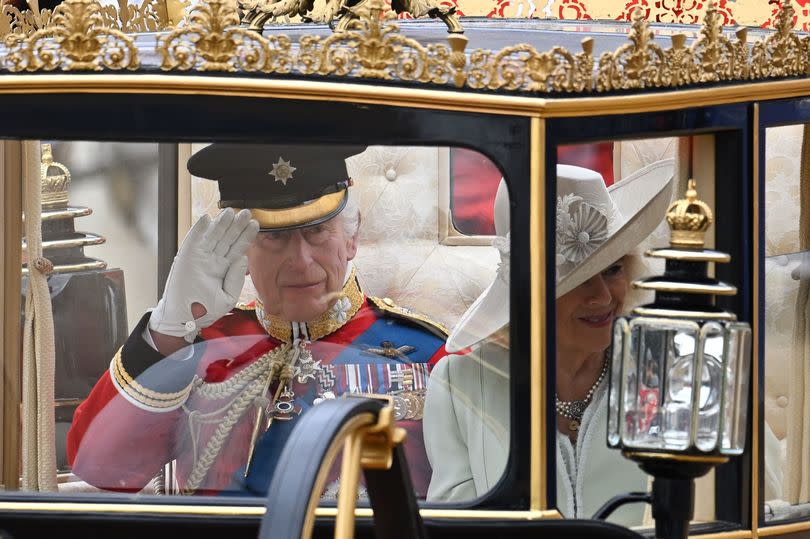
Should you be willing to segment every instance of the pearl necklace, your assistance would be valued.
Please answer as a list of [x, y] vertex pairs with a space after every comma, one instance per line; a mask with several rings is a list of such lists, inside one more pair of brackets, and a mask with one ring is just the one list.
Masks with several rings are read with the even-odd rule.
[[572, 431], [578, 431], [585, 411], [592, 400], [595, 392], [607, 374], [609, 365], [608, 358], [608, 350], [606, 350], [604, 355], [602, 368], [599, 376], [595, 382], [588, 391], [584, 399], [580, 400], [563, 401], [555, 394], [556, 401], [555, 405], [557, 414], [570, 419], [569, 428]]

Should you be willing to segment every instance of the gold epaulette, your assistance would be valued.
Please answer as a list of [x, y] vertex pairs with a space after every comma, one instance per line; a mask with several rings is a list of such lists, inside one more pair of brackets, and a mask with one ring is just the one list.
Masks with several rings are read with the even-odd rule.
[[408, 320], [420, 326], [445, 339], [449, 336], [449, 330], [444, 325], [422, 314], [397, 305], [389, 298], [383, 298], [368, 296], [368, 299], [377, 309], [395, 317]]

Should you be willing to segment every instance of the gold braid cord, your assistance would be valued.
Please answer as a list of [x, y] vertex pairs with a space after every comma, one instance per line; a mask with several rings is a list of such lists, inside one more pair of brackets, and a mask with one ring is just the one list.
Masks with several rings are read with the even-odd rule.
[[13, 33], [6, 36], [5, 43], [8, 50], [3, 60], [4, 67], [12, 72], [62, 69], [76, 71], [99, 70], [105, 67], [109, 69], [127, 69], [134, 70], [140, 67], [137, 51], [132, 38], [120, 31], [104, 26], [99, 4], [91, 0], [67, 0], [54, 10], [52, 24], [30, 34]]
[[[230, 71], [350, 77], [418, 82], [486, 90], [501, 90], [534, 93], [592, 93], [679, 87], [694, 84], [810, 75], [810, 36], [798, 36], [793, 30], [794, 10], [789, 0], [781, 0], [775, 32], [749, 45], [746, 29], [724, 33], [714, 0], [708, 2], [701, 30], [688, 47], [686, 34], [672, 35], [670, 48], [658, 44], [640, 9], [634, 11], [628, 43], [595, 59], [593, 38], [583, 39], [581, 52], [571, 52], [560, 46], [544, 52], [524, 43], [495, 51], [478, 49], [465, 52], [467, 39], [459, 33], [450, 33], [447, 44], [424, 45], [403, 35], [382, 0], [361, 0], [351, 7], [333, 0], [237, 0], [204, 0], [183, 20], [183, 7], [190, 0], [148, 0], [137, 9], [120, 0], [117, 7], [100, 7], [95, 0], [68, 0], [52, 14], [45, 10], [30, 13], [5, 5], [0, 13], [0, 31], [5, 33], [7, 51], [0, 54], [0, 66], [11, 71], [61, 69], [65, 70], [136, 69], [139, 65], [133, 41], [121, 32], [173, 28], [158, 39], [156, 47], [164, 71]], [[240, 24], [239, 6], [244, 10], [241, 20], [259, 29], [267, 20], [292, 14], [308, 20], [331, 22], [338, 18], [335, 32], [328, 36], [303, 36], [296, 45], [287, 35], [264, 36]], [[393, 0], [393, 10], [440, 17], [428, 0]]]

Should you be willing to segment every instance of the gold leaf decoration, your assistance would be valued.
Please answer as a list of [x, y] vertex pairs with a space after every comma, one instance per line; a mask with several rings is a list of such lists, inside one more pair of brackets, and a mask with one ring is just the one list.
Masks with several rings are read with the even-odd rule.
[[468, 84], [471, 88], [478, 88], [514, 90], [523, 89], [534, 92], [576, 92], [591, 88], [593, 83], [593, 39], [584, 39], [582, 45], [584, 51], [575, 55], [560, 47], [555, 47], [549, 52], [540, 52], [530, 45], [519, 45], [506, 48], [495, 54], [479, 49], [471, 54]]
[[631, 43], [623, 45], [613, 53], [606, 52], [600, 57], [596, 85], [596, 91], [606, 91], [630, 89], [640, 89], [660, 86], [662, 82], [662, 75], [665, 70], [665, 55], [662, 49], [653, 42], [654, 37], [648, 23], [643, 17], [642, 9], [636, 9], [633, 13], [633, 18], [629, 38]]
[[[278, 34], [266, 37], [241, 25], [236, 0], [202, 0], [187, 17], [184, 10], [192, 0], [145, 0], [138, 7], [119, 0], [116, 5], [101, 7], [93, 0], [66, 0], [54, 13], [36, 8], [21, 11], [0, 1], [0, 31], [4, 36], [7, 51], [0, 53], [0, 66], [12, 71], [61, 70], [138, 69], [139, 63], [134, 41], [122, 32], [169, 31], [158, 38], [156, 48], [162, 70], [286, 73], [415, 82], [493, 91], [502, 90], [535, 94], [611, 92], [810, 75], [810, 36], [799, 37], [794, 29], [795, 12], [789, 0], [781, 0], [773, 33], [749, 45], [747, 29], [739, 29], [733, 34], [723, 31], [721, 9], [709, 0], [699, 33], [691, 44], [685, 34], [673, 35], [668, 49], [658, 45], [639, 8], [633, 12], [628, 43], [595, 59], [593, 38], [582, 41], [582, 51], [574, 53], [558, 46], [544, 52], [526, 44], [510, 46], [498, 51], [480, 50], [466, 51], [467, 37], [451, 32], [447, 44], [423, 44], [402, 34], [384, 0], [362, 0], [351, 8], [331, 0], [238, 0], [258, 13], [261, 2], [271, 2], [274, 10], [297, 10], [306, 17], [338, 22], [331, 36], [302, 36], [295, 45], [290, 37]], [[394, 11], [411, 9], [419, 15], [440, 17], [454, 15], [449, 7], [440, 13], [431, 8], [433, 0], [393, 0]]]
[[[99, 6], [103, 26], [121, 31], [125, 33], [152, 32], [171, 29], [180, 24], [185, 17], [185, 11], [192, 0], [144, 0], [140, 5], [129, 4], [127, 0], [116, 0], [117, 5], [107, 5]], [[52, 24], [52, 11], [47, 9], [40, 10], [35, 2], [29, 2], [29, 9], [21, 11], [15, 6], [0, 2], [2, 6], [0, 13], [0, 34], [3, 38], [11, 33], [20, 33], [30, 35]]]
[[157, 50], [162, 59], [161, 68], [165, 70], [232, 71], [236, 70], [287, 73], [291, 70], [290, 39], [285, 36], [266, 38], [254, 32], [238, 27], [239, 21], [235, 0], [210, 0], [193, 8], [187, 25], [178, 28], [158, 39]]
[[[336, 32], [347, 31], [350, 21], [357, 19], [358, 8], [365, 9], [364, 5], [374, 0], [361, 0], [349, 7], [344, 0], [238, 0], [239, 9], [243, 12], [242, 22], [249, 25], [249, 29], [260, 33], [267, 22], [299, 18], [303, 21], [334, 25]], [[450, 33], [464, 33], [456, 13], [456, 7], [442, 4], [435, 0], [391, 0], [391, 7], [397, 14], [408, 13], [414, 18], [428, 17], [441, 19], [446, 25]]]
[[101, 7], [101, 13], [104, 24], [109, 27], [114, 27], [126, 33], [147, 32], [153, 32], [169, 28], [169, 21], [165, 12], [158, 4], [158, 0], [146, 0], [139, 5], [128, 4], [127, 0], [117, 0], [117, 6], [107, 5]]
[[415, 40], [399, 34], [399, 26], [390, 21], [396, 17], [390, 11], [383, 16], [385, 9], [382, 0], [371, 0], [358, 7], [350, 8], [357, 18], [349, 20], [345, 31], [335, 33], [325, 38], [314, 36], [304, 36], [299, 43], [300, 48], [297, 62], [300, 73], [345, 76], [356, 73], [359, 77], [376, 79], [430, 82], [440, 84], [448, 82], [454, 72], [453, 81], [459, 80], [457, 69], [446, 64], [452, 57], [458, 66], [459, 56], [445, 45], [424, 46]]
[[104, 26], [99, 4], [93, 0], [67, 0], [54, 10], [52, 23], [28, 35], [22, 32], [7, 34], [5, 43], [8, 50], [3, 61], [4, 67], [12, 72], [25, 71], [52, 70], [56, 69], [80, 71], [110, 69], [138, 69], [140, 65], [136, 48], [132, 38], [117, 30]]
[[14, 7], [6, 5], [5, 0], [0, 0], [0, 36], [5, 36], [12, 32], [12, 26], [13, 22], [12, 15], [8, 12], [7, 8]]
[[686, 37], [684, 34], [676, 34], [671, 37], [672, 47], [665, 51], [665, 60], [661, 83], [668, 86], [678, 86], [691, 83], [695, 77], [696, 70], [694, 63], [695, 57], [693, 49], [685, 47]]
[[789, 0], [782, 0], [776, 26], [776, 32], [765, 39], [754, 44], [751, 53], [751, 75], [757, 79], [800, 75], [804, 72], [803, 63], [804, 55], [802, 51], [802, 44], [797, 36], [792, 31], [795, 12]]
[[37, 31], [45, 28], [51, 25], [52, 13], [50, 9], [40, 10], [36, 4], [30, 9], [20, 11], [16, 6], [9, 4], [2, 4], [2, 15], [9, 23], [9, 27], [3, 27], [3, 31], [0, 35], [5, 36], [11, 33], [16, 33], [26, 35], [30, 35]]

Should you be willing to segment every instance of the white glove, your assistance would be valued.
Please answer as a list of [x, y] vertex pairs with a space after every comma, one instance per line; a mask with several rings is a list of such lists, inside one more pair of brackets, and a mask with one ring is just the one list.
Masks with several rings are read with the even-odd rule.
[[[241, 210], [237, 215], [232, 208], [226, 208], [213, 221], [206, 215], [200, 218], [190, 230], [176, 255], [166, 283], [163, 295], [150, 317], [149, 328], [162, 334], [185, 338], [189, 342], [193, 342], [199, 330], [209, 326], [230, 311], [237, 303], [244, 282], [248, 264], [245, 253], [259, 231], [258, 223], [251, 219], [249, 210]], [[195, 320], [191, 310], [194, 302], [202, 304], [207, 314]]]

